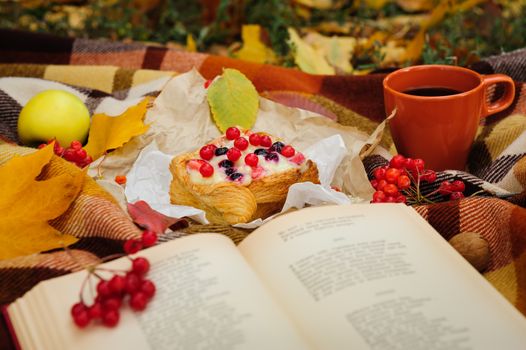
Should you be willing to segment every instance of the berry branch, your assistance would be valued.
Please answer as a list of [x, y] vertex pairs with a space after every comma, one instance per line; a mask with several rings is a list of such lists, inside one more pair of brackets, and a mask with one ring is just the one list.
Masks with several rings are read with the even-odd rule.
[[421, 186], [424, 182], [431, 184], [435, 183], [437, 178], [436, 172], [429, 169], [425, 169], [425, 162], [421, 159], [417, 159], [407, 158], [399, 154], [392, 157], [388, 165], [375, 168], [370, 182], [375, 190], [371, 203], [405, 203], [409, 205], [422, 204], [431, 204], [435, 202], [429, 198], [436, 194], [440, 194], [444, 199], [455, 200], [464, 198], [465, 183], [460, 180], [451, 181], [443, 181], [436, 190], [426, 195], [421, 192]]
[[[81, 328], [88, 326], [92, 321], [100, 323], [107, 327], [113, 327], [118, 324], [120, 317], [120, 308], [126, 303], [135, 311], [141, 311], [145, 309], [148, 303], [155, 295], [156, 287], [152, 281], [146, 278], [150, 265], [149, 261], [143, 257], [131, 258], [127, 255], [119, 254], [114, 254], [101, 259], [101, 263], [118, 257], [127, 256], [131, 263], [131, 267], [127, 270], [113, 269], [90, 265], [84, 267], [88, 273], [81, 286], [78, 302], [72, 306], [71, 313], [74, 323]], [[157, 242], [157, 234], [149, 230], [144, 230], [140, 239], [130, 239], [125, 242], [124, 247], [125, 254], [133, 254], [144, 248], [152, 246]], [[84, 297], [87, 287], [92, 299], [91, 303], [86, 302]], [[82, 266], [69, 249], [65, 248], [69, 256], [78, 264]], [[98, 281], [94, 289], [91, 280], [94, 276]], [[113, 274], [106, 278], [102, 275]]]

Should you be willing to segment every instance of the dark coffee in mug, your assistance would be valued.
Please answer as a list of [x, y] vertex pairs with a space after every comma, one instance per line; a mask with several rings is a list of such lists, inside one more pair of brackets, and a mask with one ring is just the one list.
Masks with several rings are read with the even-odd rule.
[[403, 91], [404, 94], [419, 96], [427, 96], [431, 97], [442, 96], [446, 96], [453, 95], [461, 93], [461, 91], [445, 87], [419, 87], [417, 88], [413, 88]]
[[[439, 171], [447, 169], [464, 170], [470, 150], [476, 135], [481, 118], [499, 112], [510, 106], [515, 96], [515, 86], [513, 80], [508, 76], [497, 74], [483, 76], [471, 70], [462, 67], [441, 65], [419, 65], [400, 69], [389, 74], [383, 81], [386, 116], [392, 115], [389, 124], [391, 133], [397, 152], [407, 157], [424, 159], [427, 168]], [[501, 98], [490, 102], [486, 100], [488, 87], [503, 82], [505, 90]]]

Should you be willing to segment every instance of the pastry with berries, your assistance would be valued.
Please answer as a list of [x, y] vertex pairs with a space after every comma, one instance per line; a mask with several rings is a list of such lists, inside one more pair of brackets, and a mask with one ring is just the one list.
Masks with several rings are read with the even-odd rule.
[[317, 165], [290, 145], [265, 133], [242, 130], [236, 127], [229, 127], [224, 135], [214, 140], [195, 151], [175, 157], [169, 166], [173, 177], [170, 188], [170, 198], [172, 204], [191, 206], [204, 210], [209, 221], [213, 223], [224, 224], [245, 223], [257, 218], [264, 218], [279, 211], [283, 207], [290, 185], [300, 182], [308, 182], [319, 183]]

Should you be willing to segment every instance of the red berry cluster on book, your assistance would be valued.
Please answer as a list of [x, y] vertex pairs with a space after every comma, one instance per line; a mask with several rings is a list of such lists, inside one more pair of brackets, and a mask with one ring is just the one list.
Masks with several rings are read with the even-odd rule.
[[[87, 326], [91, 321], [100, 321], [104, 326], [113, 327], [118, 324], [120, 316], [119, 310], [127, 298], [129, 306], [135, 311], [141, 311], [145, 309], [150, 299], [154, 296], [156, 289], [155, 284], [150, 280], [145, 277], [150, 268], [150, 262], [145, 258], [139, 257], [134, 259], [130, 259], [132, 263], [130, 271], [116, 271], [93, 267], [88, 269], [88, 275], [81, 289], [80, 296], [80, 301], [71, 307], [71, 313], [74, 322], [78, 327], [83, 328]], [[126, 254], [133, 254], [144, 248], [152, 246], [157, 242], [157, 234], [149, 230], [144, 230], [140, 239], [128, 239], [124, 245], [124, 250]], [[96, 296], [93, 303], [88, 306], [83, 299], [84, 289], [86, 282], [93, 276], [99, 279], [96, 288]], [[103, 278], [98, 272], [99, 270], [113, 273], [112, 278]]]
[[93, 321], [100, 321], [104, 326], [113, 327], [118, 324], [120, 317], [119, 311], [127, 297], [128, 303], [133, 310], [137, 311], [141, 311], [145, 309], [149, 301], [155, 294], [156, 288], [153, 282], [145, 277], [150, 268], [148, 260], [142, 257], [131, 260], [132, 264], [131, 269], [123, 275], [118, 273], [114, 274], [110, 279], [104, 279], [97, 274], [96, 269], [92, 272], [99, 280], [96, 289], [97, 294], [93, 303], [88, 306], [82, 299], [71, 307], [71, 312], [74, 322], [78, 327], [83, 328]]

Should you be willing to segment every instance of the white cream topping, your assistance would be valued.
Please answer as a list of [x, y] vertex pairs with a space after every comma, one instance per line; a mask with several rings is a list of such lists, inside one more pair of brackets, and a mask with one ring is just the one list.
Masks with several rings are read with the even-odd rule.
[[[231, 173], [238, 173], [243, 175], [237, 179], [232, 180], [231, 175], [226, 175], [227, 168], [218, 166], [220, 162], [228, 159], [226, 154], [215, 156], [207, 162], [214, 167], [213, 175], [209, 177], [203, 177], [199, 170], [199, 166], [189, 166], [189, 163], [195, 160], [190, 160], [187, 164], [187, 170], [191, 182], [198, 184], [207, 184], [209, 185], [228, 181], [242, 185], [248, 185], [255, 179], [286, 171], [295, 168], [299, 169], [303, 172], [306, 168], [306, 161], [304, 158], [298, 165], [290, 159], [297, 160], [303, 157], [296, 152], [295, 156], [287, 158], [276, 151], [272, 152], [278, 156], [277, 161], [273, 160], [266, 160], [264, 155], [258, 155], [258, 163], [256, 167], [251, 167], [245, 163], [245, 158], [247, 154], [253, 153], [257, 149], [264, 149], [268, 152], [269, 147], [255, 146], [249, 144], [248, 148], [242, 151], [239, 159], [233, 163], [232, 169], [236, 169]], [[234, 147], [234, 140], [229, 140], [223, 136], [220, 141], [215, 143], [215, 146], [219, 148], [224, 147], [230, 148]], [[247, 141], [251, 132], [246, 132], [241, 134]], [[196, 160], [201, 159], [198, 154]], [[273, 143], [281, 140], [272, 140]]]

